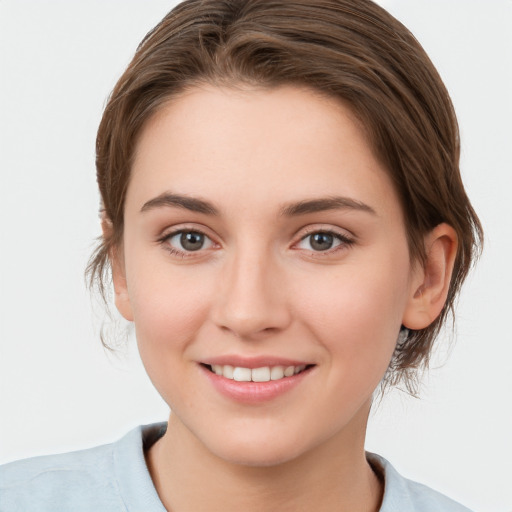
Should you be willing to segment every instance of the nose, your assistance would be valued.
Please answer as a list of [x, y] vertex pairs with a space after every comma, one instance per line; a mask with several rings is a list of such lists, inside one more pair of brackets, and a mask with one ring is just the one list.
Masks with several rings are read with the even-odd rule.
[[213, 319], [216, 325], [224, 331], [228, 331], [237, 337], [245, 339], [260, 339], [283, 330], [291, 323], [291, 313], [287, 300], [285, 281], [282, 270], [273, 258], [263, 250], [257, 251], [246, 250], [235, 255], [225, 263], [223, 270], [219, 276], [218, 294], [213, 309]]

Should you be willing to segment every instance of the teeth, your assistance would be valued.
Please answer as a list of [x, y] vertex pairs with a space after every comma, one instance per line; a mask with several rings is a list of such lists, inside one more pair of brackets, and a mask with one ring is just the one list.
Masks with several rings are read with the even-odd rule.
[[290, 367], [286, 367], [284, 371], [284, 375], [285, 377], [289, 377], [293, 375], [294, 375], [295, 371], [295, 367], [293, 366], [288, 366]]
[[271, 378], [270, 369], [269, 367], [264, 367], [260, 368], [252, 369], [251, 373], [253, 375], [252, 376], [251, 380], [255, 382], [266, 382], [270, 381]]
[[284, 376], [284, 368], [281, 366], [275, 366], [277, 367], [272, 367], [270, 371], [270, 376], [271, 380], [278, 380], [283, 378]]
[[239, 367], [235, 367], [233, 371], [233, 380], [238, 381], [244, 381], [244, 382], [253, 380], [251, 378], [252, 374], [251, 369], [247, 368]]
[[286, 377], [290, 377], [303, 371], [307, 365], [291, 366], [285, 367], [281, 366], [269, 367], [267, 366], [253, 369], [241, 367], [234, 367], [230, 365], [212, 365], [211, 368], [214, 373], [229, 379], [241, 382], [267, 382], [271, 380], [279, 380]]
[[222, 367], [221, 365], [221, 375], [222, 375], [227, 378], [232, 379], [234, 379], [234, 367], [229, 365], [225, 365]]

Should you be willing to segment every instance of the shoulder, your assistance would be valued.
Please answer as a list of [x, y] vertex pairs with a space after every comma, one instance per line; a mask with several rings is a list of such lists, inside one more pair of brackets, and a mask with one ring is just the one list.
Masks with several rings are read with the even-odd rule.
[[469, 509], [440, 493], [422, 484], [407, 479], [401, 476], [387, 460], [380, 456], [372, 453], [367, 453], [367, 458], [371, 465], [384, 477], [385, 483], [385, 488], [383, 501], [380, 512], [399, 512], [406, 510], [409, 512], [430, 512], [434, 511], [453, 512], [471, 512]]
[[139, 488], [149, 487], [149, 496], [154, 489], [144, 459], [142, 444], [143, 429], [140, 426], [115, 443], [84, 450], [62, 454], [37, 457], [10, 463], [0, 467], [0, 512], [36, 511], [40, 512], [70, 510], [77, 512], [96, 510], [104, 512], [125, 511], [131, 509], [125, 505], [131, 499], [131, 489], [135, 481]]
[[[74, 510], [91, 510], [91, 506], [102, 504], [107, 500], [111, 502], [118, 499], [114, 474], [113, 445], [106, 445], [90, 449], [58, 455], [42, 456], [14, 462], [0, 467], [0, 512], [30, 510], [58, 510], [66, 506]], [[118, 507], [111, 510], [123, 510]]]

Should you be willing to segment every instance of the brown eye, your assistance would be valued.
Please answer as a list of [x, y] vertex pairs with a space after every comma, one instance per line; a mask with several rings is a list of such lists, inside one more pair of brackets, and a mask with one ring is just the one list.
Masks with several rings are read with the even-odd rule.
[[180, 242], [183, 248], [188, 251], [194, 251], [198, 250], [202, 248], [204, 244], [204, 235], [200, 233], [196, 232], [183, 232], [180, 237]]
[[314, 234], [310, 235], [310, 245], [313, 250], [318, 251], [323, 251], [328, 250], [333, 247], [334, 241], [334, 237], [332, 234], [319, 232]]
[[209, 237], [202, 233], [197, 231], [178, 231], [167, 237], [167, 243], [175, 250], [179, 252], [193, 252], [212, 247], [213, 243]]
[[315, 231], [303, 237], [297, 245], [297, 248], [315, 252], [326, 252], [340, 248], [347, 247], [353, 244], [353, 240], [337, 232], [325, 231]]

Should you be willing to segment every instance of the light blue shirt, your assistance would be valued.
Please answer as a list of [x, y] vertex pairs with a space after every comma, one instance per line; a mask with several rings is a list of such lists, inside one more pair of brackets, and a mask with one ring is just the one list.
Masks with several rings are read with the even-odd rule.
[[[116, 443], [85, 450], [63, 454], [38, 457], [14, 462], [0, 467], [0, 512], [166, 512], [155, 489], [145, 462], [144, 447], [149, 446], [165, 432], [165, 423], [135, 428]], [[380, 512], [470, 512], [468, 509], [428, 487], [406, 479], [399, 475], [389, 462], [377, 455], [368, 453], [367, 457], [372, 466], [384, 477], [385, 487], [383, 501]]]

